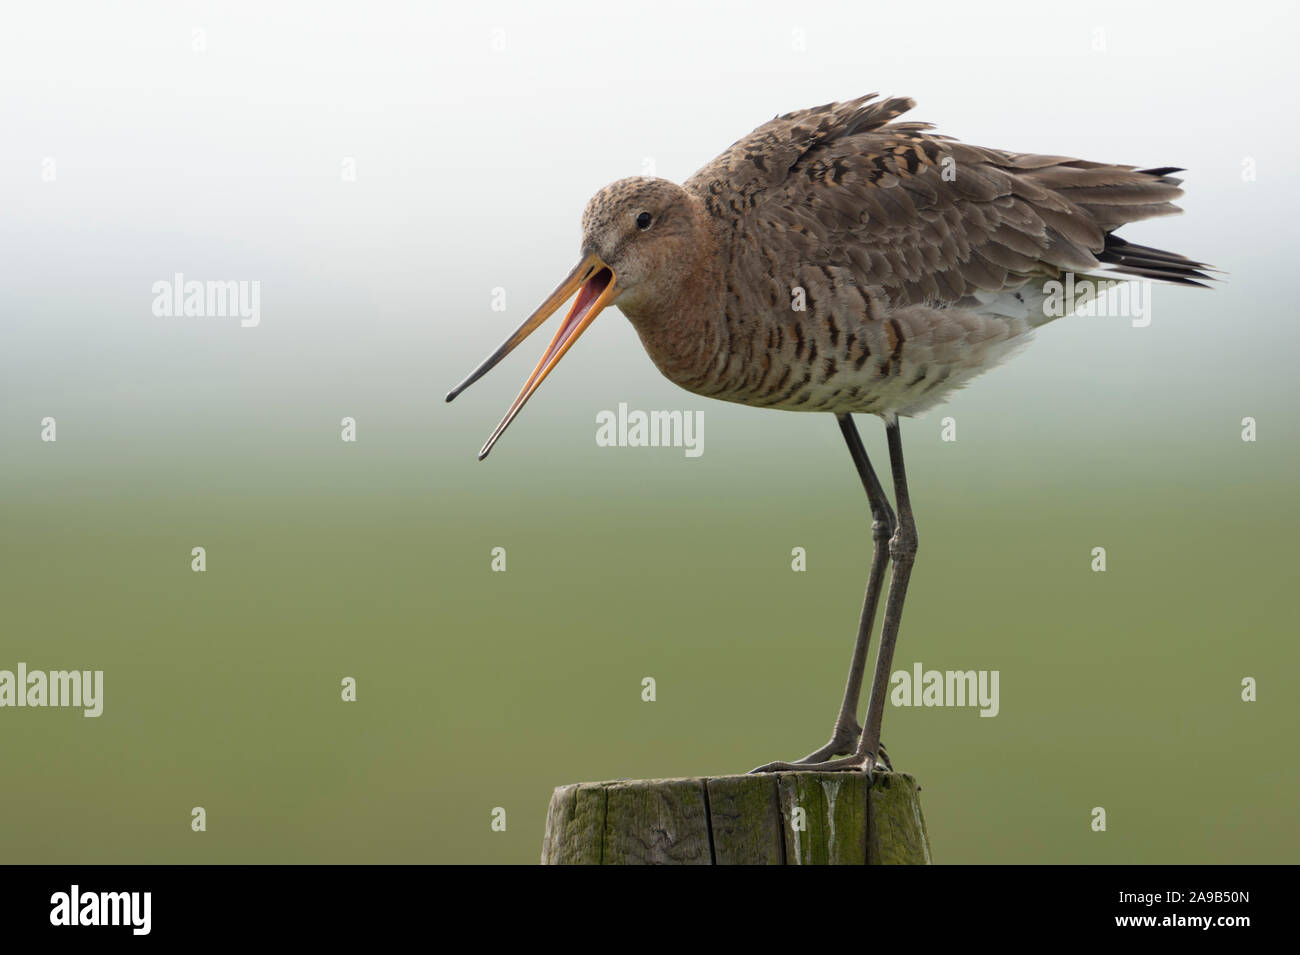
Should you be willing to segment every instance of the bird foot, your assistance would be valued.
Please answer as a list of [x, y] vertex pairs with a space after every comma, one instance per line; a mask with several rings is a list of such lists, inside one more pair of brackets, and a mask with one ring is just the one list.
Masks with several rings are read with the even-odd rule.
[[855, 756], [819, 762], [774, 762], [752, 769], [749, 774], [792, 772], [865, 772], [869, 779], [876, 764], [876, 759], [872, 756]]
[[821, 748], [794, 762], [799, 765], [821, 763], [835, 756], [849, 756], [855, 754], [861, 733], [860, 727], [855, 723], [849, 727], [836, 726], [831, 740]]
[[[865, 771], [869, 774], [876, 765], [892, 773], [892, 765], [883, 742], [879, 744], [876, 756], [868, 758], [858, 757], [856, 751], [860, 730], [856, 725], [850, 729], [836, 729], [830, 742], [814, 752], [794, 762], [776, 761], [750, 770], [751, 774], [772, 772], [813, 771]], [[842, 755], [846, 757], [841, 759], [829, 758]]]

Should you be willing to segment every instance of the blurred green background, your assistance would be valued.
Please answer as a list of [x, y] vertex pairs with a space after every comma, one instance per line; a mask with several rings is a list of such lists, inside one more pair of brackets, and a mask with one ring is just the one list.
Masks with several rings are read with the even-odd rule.
[[[3, 315], [0, 342], [0, 668], [104, 670], [105, 711], [0, 709], [0, 862], [537, 862], [551, 788], [580, 780], [732, 773], [824, 743], [839, 703], [870, 552], [868, 507], [832, 419], [707, 403], [663, 381], [616, 310], [600, 317], [483, 464], [474, 456], [545, 344], [532, 341], [450, 407], [441, 396], [544, 297], [575, 260], [581, 204], [604, 182], [647, 169], [679, 180], [772, 113], [880, 89], [918, 97], [917, 117], [973, 142], [1108, 161], [1189, 166], [1187, 217], [1140, 224], [1126, 237], [1214, 262], [1231, 273], [1214, 292], [1159, 288], [1149, 329], [1118, 318], [1068, 319], [1045, 328], [1027, 351], [903, 431], [921, 542], [895, 668], [999, 669], [1001, 711], [889, 708], [883, 733], [897, 767], [918, 776], [937, 862], [1295, 862], [1297, 854], [1296, 542], [1300, 535], [1293, 243], [1295, 126], [1255, 118], [1290, 110], [1295, 12], [1266, 6], [1232, 21], [1100, 3], [1085, 24], [1069, 9], [999, 17], [953, 5], [936, 31], [915, 31], [915, 12], [850, 6], [794, 24], [779, 3], [745, 17], [659, 4], [600, 12], [619, 44], [592, 44], [586, 14], [505, 4], [452, 13], [414, 4], [381, 18], [368, 6], [159, 5], [130, 13], [89, 4], [74, 17], [32, 9], [0, 42], [8, 127], [0, 168]], [[262, 282], [262, 323], [153, 317], [151, 285], [174, 274]], [[704, 411], [706, 452], [595, 446], [595, 415], [618, 407]], [[861, 419], [869, 451], [886, 470], [880, 424]], [[628, 73], [628, 62], [662, 63], [671, 43], [673, 73]], [[806, 27], [807, 55], [790, 54], [791, 28]], [[40, 442], [42, 417], [58, 418], [58, 442]], [[864, 52], [861, 36], [890, 35], [888, 50]], [[190, 572], [192, 547], [207, 548], [207, 573]], [[342, 416], [357, 419], [357, 443], [340, 441]], [[1258, 679], [1258, 702], [1240, 701], [1242, 678]], [[789, 569], [794, 546], [808, 549], [807, 573]], [[358, 702], [340, 701], [340, 680], [357, 679]], [[1240, 440], [1244, 416], [1258, 419], [1258, 442]], [[1094, 806], [1108, 810], [1108, 832], [1090, 831]], [[490, 571], [492, 548], [507, 548], [508, 571]], [[1089, 570], [1095, 546], [1107, 548], [1107, 573]], [[207, 832], [190, 831], [193, 806], [207, 809]], [[943, 417], [956, 418], [957, 442], [939, 440]], [[727, 89], [726, 107], [698, 95], [712, 85]], [[643, 677], [657, 680], [657, 702], [640, 701]], [[507, 831], [491, 831], [493, 807], [507, 809]]]
[[[794, 758], [824, 741], [837, 705], [869, 552], [867, 509], [832, 419], [705, 405], [706, 454], [692, 461], [673, 449], [600, 449], [568, 394], [597, 356], [578, 350], [549, 402], [544, 392], [486, 463], [474, 462], [476, 443], [521, 369], [504, 370], [455, 407], [357, 408], [359, 443], [345, 445], [327, 416], [260, 424], [253, 408], [219, 426], [121, 417], [91, 400], [65, 410], [55, 446], [15, 437], [3, 508], [4, 666], [104, 669], [105, 715], [33, 709], [3, 711], [0, 857], [7, 861], [536, 861], [549, 789], [573, 780], [737, 772], [772, 758]], [[958, 442], [939, 441], [939, 415], [905, 425], [922, 544], [896, 666], [1001, 671], [1001, 711], [889, 708], [884, 733], [898, 767], [919, 776], [937, 860], [945, 862], [1289, 861], [1297, 849], [1293, 625], [1296, 435], [1265, 415], [1259, 443], [1242, 443], [1234, 416], [1158, 398], [1140, 412], [1066, 382], [1049, 409], [1028, 401], [995, 408], [1005, 391], [990, 378], [956, 407]], [[666, 401], [648, 365], [630, 367], [624, 396]], [[861, 421], [879, 461], [885, 452], [874, 418]], [[1242, 676], [1259, 680], [1259, 702], [1239, 701]], [[209, 832], [190, 832], [189, 809], [207, 808]], [[1107, 808], [1109, 832], [1089, 831], [1091, 807]], [[790, 571], [791, 547], [808, 548], [808, 572]], [[340, 702], [341, 677], [358, 679], [358, 702]], [[207, 547], [208, 572], [190, 572], [193, 545]], [[1090, 549], [1107, 547], [1108, 572], [1090, 571]], [[640, 702], [642, 677], [657, 679], [658, 702]], [[507, 548], [508, 571], [490, 572], [490, 550]], [[507, 809], [507, 832], [489, 830], [495, 806]]]

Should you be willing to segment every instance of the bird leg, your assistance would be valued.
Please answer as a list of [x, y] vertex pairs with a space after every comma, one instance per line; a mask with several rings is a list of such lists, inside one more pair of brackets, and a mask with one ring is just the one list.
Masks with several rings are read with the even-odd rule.
[[892, 418], [886, 426], [898, 519], [897, 527], [889, 542], [889, 550], [893, 568], [882, 626], [881, 639], [866, 719], [856, 754], [868, 771], [879, 762], [880, 736], [894, 653], [900, 628], [906, 593], [918, 546], [918, 540], [906, 477], [900, 430], [897, 418]]
[[796, 762], [800, 764], [820, 763], [832, 756], [853, 754], [862, 732], [857, 719], [862, 684], [872, 631], [889, 556], [887, 542], [895, 530], [896, 520], [888, 499], [871, 464], [855, 424], [849, 414], [836, 416], [846, 443], [867, 495], [872, 517], [873, 555], [851, 663], [842, 704], [834, 725], [830, 743]]
[[[850, 668], [842, 704], [834, 725], [830, 741], [824, 746], [794, 763], [800, 767], [823, 763], [831, 756], [854, 754], [862, 732], [857, 717], [862, 684], [872, 631], [889, 556], [888, 543], [896, 528], [896, 520], [888, 499], [871, 464], [857, 429], [850, 415], [841, 414], [836, 417], [867, 496], [872, 516], [873, 555]], [[753, 772], [770, 771], [765, 765]]]
[[[888, 542], [889, 558], [894, 561], [866, 721], [854, 753], [844, 759], [770, 763], [752, 772], [795, 771], [870, 771], [878, 764], [888, 765], [887, 757], [882, 758], [880, 734], [894, 651], [896, 645], [907, 588], [917, 549], [917, 537], [907, 484], [898, 422], [896, 418], [886, 425], [897, 508], [897, 523]], [[853, 709], [848, 711], [854, 716], [862, 674], [859, 664], [859, 649], [864, 661], [866, 650], [863, 626], [859, 626], [859, 646], [855, 650], [853, 667], [857, 668], [856, 687], [854, 672], [851, 668], [845, 703], [853, 696]], [[865, 631], [869, 638], [870, 622], [864, 606]], [[869, 580], [867, 600], [872, 599], [871, 584]], [[850, 439], [850, 451], [854, 452], [854, 444]], [[848, 439], [848, 429], [841, 424]]]

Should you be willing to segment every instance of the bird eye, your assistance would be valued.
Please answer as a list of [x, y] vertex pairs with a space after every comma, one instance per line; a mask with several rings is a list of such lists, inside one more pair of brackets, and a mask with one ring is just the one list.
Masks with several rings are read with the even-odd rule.
[[636, 223], [638, 229], [643, 230], [648, 229], [651, 224], [652, 218], [649, 212], [642, 212], [637, 216]]

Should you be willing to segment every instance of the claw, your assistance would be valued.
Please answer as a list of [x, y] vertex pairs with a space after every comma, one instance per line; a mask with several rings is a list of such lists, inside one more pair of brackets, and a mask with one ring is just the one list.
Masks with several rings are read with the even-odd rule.
[[893, 767], [883, 742], [878, 745], [877, 758], [877, 763], [889, 772], [893, 772]]

